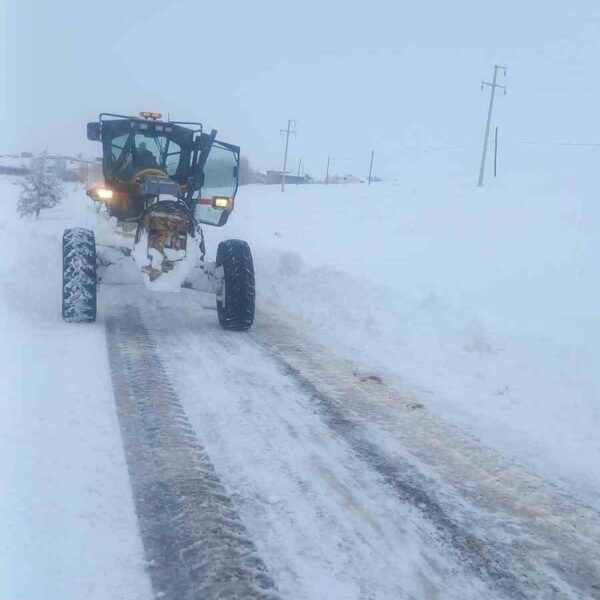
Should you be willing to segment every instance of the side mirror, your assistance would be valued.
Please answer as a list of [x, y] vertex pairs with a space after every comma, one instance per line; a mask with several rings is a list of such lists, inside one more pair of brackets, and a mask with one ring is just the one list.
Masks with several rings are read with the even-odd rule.
[[87, 139], [93, 141], [100, 141], [101, 137], [101, 130], [99, 122], [91, 122], [87, 124]]

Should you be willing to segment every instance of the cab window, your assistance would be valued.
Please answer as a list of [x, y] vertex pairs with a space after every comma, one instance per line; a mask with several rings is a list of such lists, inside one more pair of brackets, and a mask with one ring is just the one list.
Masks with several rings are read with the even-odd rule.
[[212, 204], [214, 197], [224, 197], [232, 199], [236, 196], [238, 182], [238, 153], [220, 142], [215, 141], [211, 149], [204, 167], [204, 183], [200, 191], [196, 213], [198, 220], [203, 223], [218, 226], [224, 225], [227, 221], [230, 211], [219, 208], [215, 208]]
[[237, 190], [237, 169], [238, 163], [237, 156], [230, 149], [219, 146], [217, 141], [211, 149], [204, 167], [204, 183], [201, 192], [202, 198], [210, 199], [216, 196], [223, 196], [233, 198]]
[[[181, 157], [181, 147], [175, 142], [164, 136], [153, 136], [153, 137], [136, 134], [135, 136], [136, 158], [140, 165], [148, 163], [147, 168], [159, 168], [165, 171], [171, 177], [176, 175], [179, 165]], [[152, 158], [155, 164], [151, 164]]]
[[119, 159], [129, 136], [129, 134], [125, 134], [116, 137], [112, 139], [111, 146], [112, 161], [115, 162]]

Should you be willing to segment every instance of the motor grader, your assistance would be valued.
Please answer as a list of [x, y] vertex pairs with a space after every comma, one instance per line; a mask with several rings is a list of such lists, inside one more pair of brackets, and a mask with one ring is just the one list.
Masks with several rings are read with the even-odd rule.
[[[105, 205], [109, 215], [117, 220], [117, 229], [135, 230], [133, 247], [124, 251], [134, 261], [148, 289], [155, 291], [178, 291], [183, 287], [214, 293], [219, 321], [224, 329], [247, 330], [253, 323], [255, 298], [253, 261], [248, 243], [233, 239], [219, 243], [214, 263], [207, 261], [202, 225], [224, 226], [232, 212], [238, 185], [240, 147], [218, 141], [215, 129], [206, 134], [201, 123], [163, 120], [161, 113], [143, 112], [138, 117], [101, 113], [98, 120], [87, 124], [88, 140], [101, 142], [103, 183], [88, 190], [88, 194], [94, 201]], [[63, 237], [63, 260], [62, 315], [67, 322], [88, 322], [97, 319], [98, 260], [94, 231], [78, 227], [65, 230]]]

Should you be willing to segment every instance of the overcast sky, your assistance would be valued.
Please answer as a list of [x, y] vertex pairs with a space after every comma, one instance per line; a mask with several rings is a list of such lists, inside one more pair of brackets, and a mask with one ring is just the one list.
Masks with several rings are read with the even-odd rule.
[[[174, 0], [116, 1], [6, 0], [2, 1], [2, 70], [0, 151], [42, 150], [98, 156], [99, 146], [85, 139], [85, 124], [102, 111], [135, 114], [141, 110], [157, 110], [181, 120], [199, 120], [220, 132], [220, 139], [238, 144], [259, 169], [281, 168], [284, 141], [279, 132], [291, 117], [297, 120], [298, 137], [291, 142], [290, 160], [295, 166], [300, 155], [313, 175], [323, 177], [327, 155], [333, 156], [332, 172], [366, 174], [370, 150], [375, 148], [377, 172], [394, 173], [432, 148], [463, 148], [460, 160], [472, 160], [480, 150], [488, 91], [480, 92], [481, 78], [491, 78], [493, 64], [506, 64], [508, 95], [499, 97], [494, 123], [500, 125], [505, 140], [600, 141], [600, 2], [596, 0], [509, 0], [319, 1]], [[454, 150], [436, 151], [451, 161]]]

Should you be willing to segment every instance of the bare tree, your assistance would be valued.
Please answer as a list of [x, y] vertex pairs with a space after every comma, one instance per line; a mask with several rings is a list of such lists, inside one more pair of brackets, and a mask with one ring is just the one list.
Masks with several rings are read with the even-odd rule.
[[51, 208], [57, 205], [64, 195], [64, 191], [63, 187], [54, 171], [50, 166], [48, 162], [47, 153], [43, 152], [39, 156], [32, 158], [30, 171], [21, 183], [22, 187], [17, 207], [17, 212], [19, 217], [23, 217], [33, 215], [37, 219], [41, 210]]

